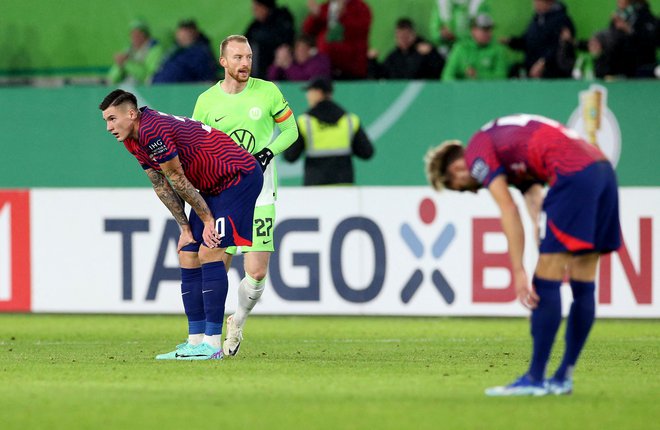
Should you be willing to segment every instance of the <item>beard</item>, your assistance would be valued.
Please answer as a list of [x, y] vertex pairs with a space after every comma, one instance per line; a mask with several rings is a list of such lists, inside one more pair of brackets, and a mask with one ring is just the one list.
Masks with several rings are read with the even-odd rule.
[[239, 72], [239, 70], [234, 71], [228, 70], [227, 69], [227, 74], [236, 81], [242, 83], [247, 82], [249, 78], [251, 73], [251, 69], [247, 69], [247, 74], [244, 78]]

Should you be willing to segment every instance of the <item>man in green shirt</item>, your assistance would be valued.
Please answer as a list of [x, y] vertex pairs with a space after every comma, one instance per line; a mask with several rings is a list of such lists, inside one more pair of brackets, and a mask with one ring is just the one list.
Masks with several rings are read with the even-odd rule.
[[[250, 77], [252, 65], [252, 51], [248, 41], [244, 36], [232, 35], [223, 40], [220, 49], [220, 65], [224, 68], [225, 78], [199, 96], [193, 112], [193, 118], [224, 132], [255, 156], [264, 171], [264, 184], [256, 204], [253, 228], [253, 247], [243, 247], [245, 275], [238, 288], [238, 304], [236, 313], [227, 318], [226, 337], [223, 345], [224, 355], [233, 356], [238, 352], [242, 338], [242, 330], [248, 315], [263, 293], [270, 255], [274, 251], [273, 232], [275, 217], [275, 202], [277, 195], [277, 172], [273, 157], [282, 152], [298, 138], [298, 131], [294, 115], [282, 93], [272, 82]], [[225, 263], [226, 267], [230, 267], [232, 255], [236, 253], [236, 248], [227, 248], [228, 259]], [[276, 124], [281, 132], [272, 140]]]
[[471, 23], [471, 33], [472, 37], [468, 40], [462, 41], [455, 44], [450, 53], [442, 75], [442, 81], [467, 80], [478, 80], [507, 79], [508, 67], [507, 53], [505, 47], [492, 40], [493, 21], [489, 15], [482, 14], [474, 18]]
[[129, 84], [149, 84], [153, 75], [157, 71], [161, 64], [164, 53], [162, 45], [156, 40], [151, 37], [149, 29], [146, 23], [138, 20], [131, 23], [131, 30], [130, 34], [131, 44], [125, 51], [115, 54], [114, 59], [114, 63], [109, 70], [107, 78], [108, 82], [112, 84], [122, 83]]

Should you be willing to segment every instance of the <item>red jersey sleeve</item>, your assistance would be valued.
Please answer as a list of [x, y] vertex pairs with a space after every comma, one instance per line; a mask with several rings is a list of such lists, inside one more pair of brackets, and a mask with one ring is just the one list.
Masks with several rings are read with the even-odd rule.
[[500, 162], [497, 156], [491, 139], [487, 132], [480, 131], [471, 138], [465, 151], [465, 159], [471, 176], [485, 187], [488, 187], [491, 181], [497, 176], [505, 173], [505, 169]]
[[169, 125], [164, 121], [157, 121], [156, 115], [154, 115], [154, 120], [147, 123], [140, 127], [140, 142], [144, 151], [148, 156], [152, 160], [159, 164], [165, 163], [178, 155], [178, 150]]

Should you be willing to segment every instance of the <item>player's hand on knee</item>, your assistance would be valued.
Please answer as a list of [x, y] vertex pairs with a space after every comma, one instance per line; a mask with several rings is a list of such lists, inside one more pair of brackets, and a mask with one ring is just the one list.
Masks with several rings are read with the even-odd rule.
[[184, 246], [189, 245], [196, 242], [189, 225], [181, 226], [181, 233], [179, 236], [179, 243], [177, 243], [176, 250], [177, 253], [181, 252]]
[[194, 238], [190, 229], [189, 228], [187, 229], [183, 229], [179, 238], [177, 248], [177, 252], [181, 252], [182, 248], [188, 245], [196, 242]]

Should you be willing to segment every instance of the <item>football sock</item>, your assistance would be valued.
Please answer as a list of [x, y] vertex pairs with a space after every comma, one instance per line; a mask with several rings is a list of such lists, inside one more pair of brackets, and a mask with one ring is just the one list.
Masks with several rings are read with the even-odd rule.
[[222, 331], [222, 324], [224, 316], [225, 305], [228, 289], [228, 279], [225, 267], [224, 262], [220, 261], [208, 263], [202, 265], [203, 276], [202, 289], [202, 293], [206, 318], [206, 322], [204, 334], [207, 336], [219, 336]]
[[531, 318], [531, 333], [533, 340], [533, 352], [528, 374], [533, 381], [540, 381], [544, 379], [545, 371], [555, 337], [561, 322], [561, 302], [560, 289], [561, 281], [557, 281], [544, 279], [534, 276], [533, 282], [536, 292], [540, 299], [537, 308], [532, 311]]
[[[208, 344], [217, 349], [221, 348], [221, 334], [216, 334], [218, 335], [204, 335], [203, 338], [203, 342]], [[211, 331], [215, 330], [213, 329], [215, 328], [211, 327]], [[221, 330], [221, 325], [220, 328]]]
[[573, 302], [568, 316], [565, 337], [566, 347], [562, 361], [554, 376], [554, 379], [563, 380], [567, 378], [572, 378], [572, 372], [581, 351], [586, 341], [589, 334], [595, 318], [595, 283], [570, 280], [570, 283], [573, 295]]
[[248, 315], [254, 307], [263, 293], [265, 286], [265, 278], [259, 281], [256, 280], [246, 274], [239, 284], [238, 293], [238, 304], [237, 309], [233, 317], [234, 322], [240, 327], [244, 325]]
[[188, 330], [189, 334], [188, 341], [193, 345], [201, 343], [201, 334], [203, 334], [205, 329], [206, 319], [202, 294], [202, 267], [193, 269], [181, 268], [181, 291], [184, 308], [188, 321]]
[[199, 322], [201, 327], [202, 332], [197, 334], [189, 334], [188, 339], [188, 343], [194, 346], [198, 345], [202, 343], [204, 339], [204, 335], [203, 333], [205, 329], [206, 320], [203, 320]]

